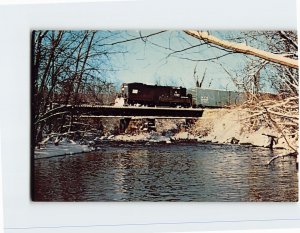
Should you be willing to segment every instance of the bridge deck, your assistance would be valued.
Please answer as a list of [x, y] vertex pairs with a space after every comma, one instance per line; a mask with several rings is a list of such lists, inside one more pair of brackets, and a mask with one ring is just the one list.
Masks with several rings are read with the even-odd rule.
[[125, 107], [107, 106], [80, 105], [82, 106], [75, 106], [73, 110], [77, 112], [77, 113], [81, 113], [85, 116], [97, 116], [118, 117], [116, 116], [123, 117], [133, 117], [164, 118], [196, 118], [201, 117], [203, 113], [203, 109], [185, 108], [177, 108], [155, 107], [137, 107], [127, 106]]

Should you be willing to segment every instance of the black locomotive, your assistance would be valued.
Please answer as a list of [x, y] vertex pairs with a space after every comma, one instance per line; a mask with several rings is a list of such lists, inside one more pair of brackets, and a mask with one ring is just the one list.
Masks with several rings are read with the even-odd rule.
[[187, 93], [186, 88], [180, 87], [164, 86], [152, 85], [148, 85], [141, 83], [124, 83], [121, 87], [121, 95], [120, 97], [124, 98], [125, 105], [142, 105], [152, 107], [157, 106], [180, 107], [192, 107], [192, 95]]

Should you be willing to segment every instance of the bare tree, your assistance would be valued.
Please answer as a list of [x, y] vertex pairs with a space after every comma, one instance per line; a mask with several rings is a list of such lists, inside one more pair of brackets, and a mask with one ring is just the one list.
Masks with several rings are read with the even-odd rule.
[[[299, 92], [298, 69], [298, 55], [297, 34], [292, 31], [262, 31], [245, 32], [239, 33], [247, 44], [236, 43], [228, 40], [220, 39], [206, 32], [187, 30], [185, 33], [202, 41], [213, 44], [219, 47], [250, 56], [247, 64], [242, 73], [244, 89], [252, 92], [254, 94], [259, 94], [263, 82], [272, 87], [278, 92], [280, 99], [276, 99], [264, 100], [256, 96], [246, 103], [244, 107], [251, 113], [245, 124], [255, 128], [257, 124], [262, 124], [277, 131], [279, 137], [283, 138], [289, 147], [291, 152], [285, 155], [298, 156], [297, 148], [291, 145], [290, 139], [296, 139], [298, 142], [298, 131], [299, 111], [298, 107], [299, 101], [298, 92]], [[269, 161], [269, 164], [277, 158], [282, 156], [276, 156]], [[264, 49], [253, 48], [255, 45]], [[266, 74], [261, 75], [261, 71]], [[251, 44], [252, 46], [246, 45]]]
[[[112, 46], [106, 41], [119, 40], [119, 32], [101, 31], [33, 31], [32, 36], [32, 114], [33, 144], [35, 145], [42, 140], [43, 134], [46, 131], [58, 130], [62, 133], [68, 129], [71, 132], [75, 116], [71, 116], [71, 118], [62, 111], [61, 116], [57, 116], [55, 121], [50, 121], [48, 112], [57, 105], [75, 105], [80, 104], [83, 99], [82, 96], [89, 92], [98, 90], [104, 90], [108, 83], [111, 83], [109, 76], [115, 72], [115, 68], [112, 66], [111, 59], [116, 54], [126, 53], [126, 49], [120, 44]], [[65, 125], [68, 121], [70, 126]]]

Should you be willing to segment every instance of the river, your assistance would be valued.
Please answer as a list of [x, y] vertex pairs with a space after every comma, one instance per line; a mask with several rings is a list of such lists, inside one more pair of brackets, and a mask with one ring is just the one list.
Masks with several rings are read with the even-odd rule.
[[60, 157], [34, 160], [33, 185], [33, 200], [38, 201], [204, 201], [208, 202], [219, 201], [298, 201], [298, 178], [295, 158], [288, 157], [276, 160], [271, 166], [265, 166], [268, 161], [277, 151], [272, 152], [268, 149], [255, 147], [234, 145], [200, 144], [183, 143], [177, 144], [156, 144], [132, 143], [120, 144], [104, 144], [99, 151]]

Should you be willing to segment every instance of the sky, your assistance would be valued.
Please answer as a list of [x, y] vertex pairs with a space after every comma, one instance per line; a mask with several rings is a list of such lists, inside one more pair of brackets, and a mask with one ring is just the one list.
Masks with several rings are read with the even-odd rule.
[[[228, 54], [224, 51], [205, 44], [197, 47], [180, 52], [172, 53], [175, 51], [182, 50], [192, 46], [195, 46], [202, 42], [186, 34], [182, 31], [169, 31], [149, 37], [144, 41], [140, 39], [125, 43], [124, 45], [128, 52], [117, 57], [113, 60], [119, 67], [116, 75], [119, 83], [128, 82], [140, 82], [148, 84], [153, 84], [183, 86], [189, 88], [194, 87], [196, 83], [196, 75], [200, 82], [205, 72], [205, 76], [202, 87], [204, 88], [228, 90], [236, 90], [236, 88], [227, 72], [235, 74], [233, 71], [242, 70], [246, 62], [245, 56], [238, 54]], [[138, 37], [140, 32], [142, 37], [159, 31], [127, 31], [121, 32], [128, 38]], [[224, 55], [226, 55], [216, 60], [202, 61], [208, 59]], [[224, 36], [224, 32], [219, 32], [219, 36]]]

